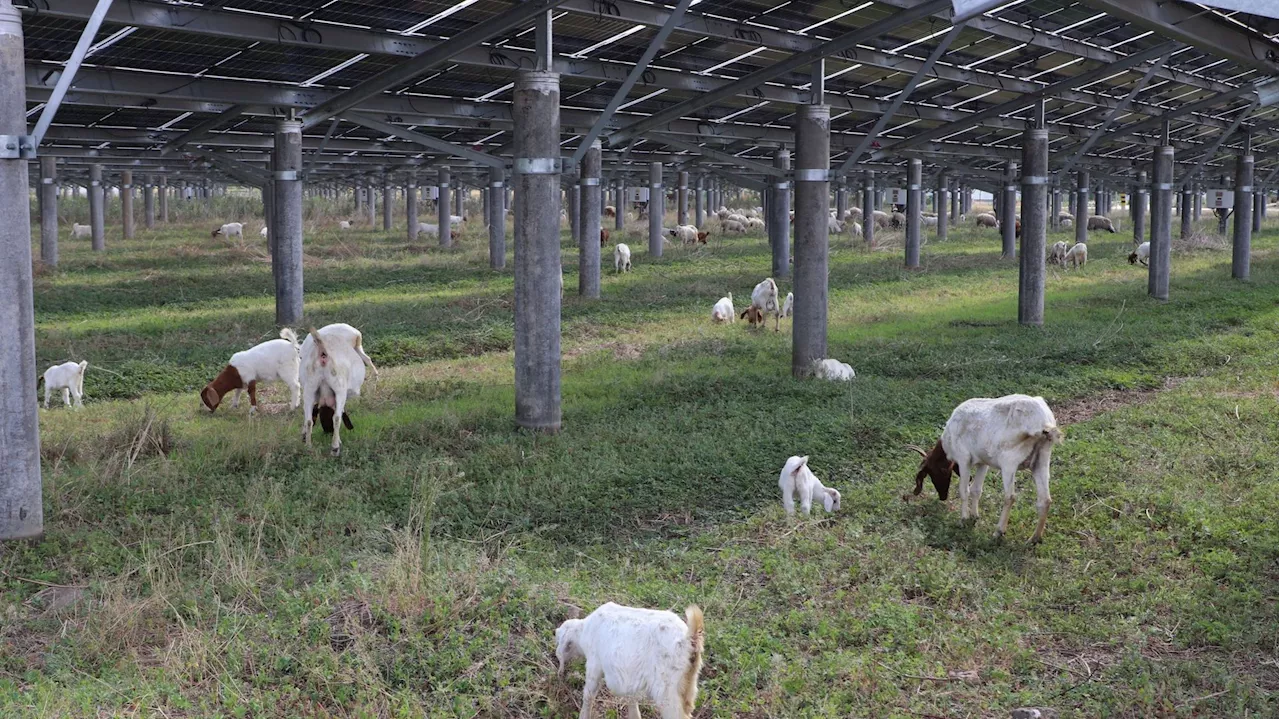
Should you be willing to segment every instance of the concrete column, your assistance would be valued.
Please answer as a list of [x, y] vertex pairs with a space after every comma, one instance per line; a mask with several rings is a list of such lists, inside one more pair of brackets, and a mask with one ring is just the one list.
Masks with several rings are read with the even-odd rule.
[[557, 433], [561, 425], [561, 309], [560, 218], [561, 194], [559, 173], [556, 169], [560, 155], [559, 75], [550, 71], [517, 71], [512, 104], [516, 193], [515, 244], [515, 378], [516, 421], [520, 427]]
[[579, 225], [581, 232], [579, 243], [579, 295], [591, 299], [600, 299], [601, 245], [600, 247], [602, 200], [600, 181], [602, 171], [601, 158], [601, 143], [597, 139], [588, 149], [580, 162], [579, 182], [580, 195]]
[[1253, 175], [1254, 157], [1251, 153], [1248, 141], [1246, 140], [1245, 151], [1236, 157], [1236, 167], [1234, 201], [1233, 251], [1232, 260], [1232, 277], [1236, 279], [1248, 280], [1250, 271], [1251, 232], [1253, 225]]
[[835, 193], [836, 203], [836, 215], [837, 219], [843, 222], [848, 208], [848, 189], [846, 176], [841, 176], [836, 178], [836, 189]]
[[268, 232], [275, 245], [273, 261], [275, 273], [276, 324], [284, 327], [302, 323], [304, 313], [303, 290], [303, 218], [301, 173], [302, 169], [302, 125], [300, 121], [283, 120], [278, 122], [274, 139], [272, 203], [272, 215], [273, 225]]
[[92, 164], [89, 171], [90, 177], [89, 199], [91, 232], [91, 246], [94, 251], [105, 251], [105, 189], [102, 178], [103, 177], [102, 166], [97, 164]]
[[505, 267], [505, 210], [504, 206], [505, 190], [504, 177], [502, 168], [489, 167], [489, 191], [490, 201], [488, 205], [489, 247], [489, 261], [491, 269], [501, 269]]
[[705, 215], [704, 200], [704, 178], [700, 175], [695, 178], [694, 201], [695, 210], [694, 215], [694, 223], [700, 230], [704, 230]]
[[[769, 240], [772, 251], [772, 277], [776, 279], [788, 277], [790, 273], [790, 184], [778, 178], [767, 178], [773, 190], [767, 211]], [[779, 148], [774, 154], [774, 166], [783, 170], [791, 170], [791, 153], [784, 148]]]
[[567, 192], [569, 208], [567, 213], [570, 225], [571, 237], [575, 245], [580, 246], [582, 241], [581, 204], [581, 186], [575, 183], [567, 188]]
[[120, 190], [123, 238], [127, 240], [134, 238], [133, 191], [132, 171], [124, 168], [121, 172], [121, 183]]
[[453, 214], [461, 217], [465, 215], [465, 201], [468, 190], [459, 182], [455, 183], [454, 206], [454, 210]]
[[1105, 207], [1104, 192], [1100, 186], [1094, 190], [1094, 215], [1105, 215]]
[[1255, 191], [1253, 194], [1252, 228], [1254, 233], [1260, 233], [1263, 214], [1263, 210], [1265, 206], [1265, 195], [1261, 192]]
[[1174, 148], [1170, 146], [1162, 146], [1154, 149], [1153, 174], [1153, 191], [1151, 199], [1151, 227], [1148, 290], [1149, 295], [1160, 300], [1168, 300], [1170, 269], [1171, 218], [1170, 213], [1171, 185], [1173, 178]]
[[[29, 210], [28, 159], [0, 158], [0, 235], [0, 311], [0, 395], [0, 505], [0, 540], [39, 537], [43, 531], [41, 467], [37, 408], [30, 214]], [[24, 71], [24, 45], [20, 13], [6, 0], [0, 0], [0, 135], [19, 136], [27, 134]]]
[[408, 176], [406, 185], [405, 198], [407, 228], [406, 233], [408, 243], [412, 244], [417, 240], [419, 222], [417, 202], [418, 196], [417, 176], [416, 171], [411, 171]]
[[961, 199], [960, 194], [960, 185], [954, 182], [950, 190], [950, 200], [949, 223], [954, 226], [959, 222]]
[[1075, 241], [1087, 243], [1088, 235], [1088, 220], [1089, 216], [1088, 207], [1090, 178], [1088, 171], [1078, 170], [1076, 174], [1077, 178], [1077, 190], [1076, 194], [1074, 227], [1075, 231]]
[[625, 180], [618, 180], [616, 188], [615, 217], [614, 223], [616, 230], [623, 230], [625, 226], [625, 220], [627, 209]]
[[1194, 182], [1193, 205], [1193, 222], [1197, 223], [1201, 220], [1203, 207], [1202, 203], [1204, 194], [1203, 185], [1199, 182]]
[[1002, 257], [1013, 259], [1016, 255], [1017, 240], [1016, 233], [1016, 224], [1017, 214], [1016, 209], [1017, 199], [1016, 195], [1017, 189], [1016, 180], [1018, 171], [1017, 162], [1007, 161], [1005, 167], [1005, 175], [1002, 181], [1004, 192], [998, 217], [1001, 225], [1002, 245]]
[[[274, 192], [274, 181], [268, 181], [260, 188], [263, 205], [263, 212], [264, 224], [268, 229], [268, 251], [270, 256], [274, 258], [275, 254], [276, 237], [273, 231], [275, 220], [275, 216], [273, 196]], [[278, 266], [273, 262], [273, 282], [277, 282]], [[268, 159], [269, 171], [274, 172], [274, 159]]]
[[1050, 214], [1048, 220], [1049, 226], [1056, 229], [1060, 227], [1060, 216], [1062, 208], [1062, 195], [1060, 186], [1054, 185], [1051, 190], [1051, 201]]
[[946, 170], [942, 168], [938, 175], [935, 196], [935, 205], [937, 209], [936, 237], [939, 242], [946, 242], [948, 233], [948, 227], [947, 210], [950, 204], [949, 197], [949, 176]]
[[922, 161], [917, 158], [911, 158], [908, 163], [906, 220], [905, 256], [904, 263], [907, 268], [918, 268], [921, 234], [922, 191], [921, 187], [922, 171]]
[[873, 213], [876, 208], [875, 175], [874, 171], [866, 171], [864, 177], [864, 184], [862, 196], [863, 219], [862, 223], [864, 240], [867, 245], [871, 245], [874, 239], [875, 225]]
[[830, 107], [826, 105], [800, 105], [795, 108], [796, 157], [795, 186], [796, 215], [795, 228], [795, 265], [792, 368], [793, 376], [800, 378], [811, 376], [814, 362], [827, 357], [828, 291], [828, 251], [829, 183], [827, 178], [830, 161]]
[[1023, 163], [1021, 218], [1022, 225], [1020, 262], [1018, 319], [1020, 324], [1038, 326], [1043, 325], [1044, 305], [1045, 262], [1047, 227], [1045, 214], [1048, 189], [1048, 131], [1042, 128], [1030, 128], [1024, 131], [1022, 154]]
[[143, 195], [144, 205], [144, 227], [149, 230], [154, 229], [155, 221], [155, 204], [153, 180], [151, 174], [144, 177]]
[[450, 194], [450, 167], [442, 165], [438, 169], [438, 192], [437, 207], [439, 235], [438, 239], [440, 247], [451, 248], [452, 240], [450, 220], [451, 211]]
[[374, 229], [377, 216], [377, 196], [376, 189], [373, 178], [370, 178], [366, 187], [367, 198], [368, 222], [370, 229]]
[[1134, 191], [1131, 195], [1131, 211], [1133, 222], [1133, 237], [1135, 244], [1141, 243], [1146, 237], [1147, 203], [1147, 195], [1148, 191], [1147, 174], [1144, 170], [1137, 173], [1137, 183]]
[[688, 171], [681, 171], [678, 175], [677, 206], [677, 225], [688, 225], [688, 209], [689, 205], [688, 198]]
[[159, 187], [158, 191], [159, 199], [160, 222], [168, 224], [169, 220], [169, 199], [170, 189], [167, 182], [167, 176], [161, 175], [159, 179]]
[[[43, 264], [50, 267], [56, 267], [58, 263], [58, 193], [56, 173], [56, 158], [52, 156], [40, 155], [39, 159], [40, 177], [39, 201], [41, 233], [41, 248], [40, 257]], [[0, 41], [4, 38], [3, 31], [0, 27]], [[4, 171], [4, 165], [0, 163], [0, 173]], [[0, 9], [0, 18], [4, 12]], [[0, 159], [1, 163], [7, 162]]]
[[649, 224], [649, 254], [655, 258], [661, 258], [664, 240], [663, 236], [664, 192], [662, 178], [662, 166], [660, 162], [650, 163], [648, 212]]
[[1189, 238], [1193, 232], [1192, 213], [1192, 195], [1190, 185], [1181, 188], [1180, 201], [1180, 218], [1181, 222], [1180, 231], [1180, 238], [1185, 239]]
[[357, 180], [353, 189], [355, 200], [355, 220], [358, 221], [364, 214], [364, 206], [365, 198], [362, 181]]
[[390, 174], [384, 172], [383, 177], [382, 202], [383, 206], [382, 219], [382, 229], [389, 232], [393, 226], [393, 220], [392, 216], [393, 206], [393, 191]]

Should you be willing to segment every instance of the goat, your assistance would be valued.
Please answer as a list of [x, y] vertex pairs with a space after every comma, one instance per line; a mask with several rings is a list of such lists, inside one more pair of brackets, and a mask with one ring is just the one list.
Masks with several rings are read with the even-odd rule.
[[841, 233], [845, 228], [842, 223], [834, 217], [828, 217], [828, 233], [835, 234]]
[[221, 235], [229, 238], [233, 236], [243, 239], [243, 224], [238, 222], [225, 223], [220, 227], [212, 231], [211, 237], [216, 237]]
[[734, 220], [727, 220], [722, 223], [722, 230], [727, 233], [731, 232], [741, 234], [745, 234], [747, 231], [747, 227], [745, 223]]
[[616, 216], [616, 208], [611, 205], [605, 205], [602, 211], [603, 216], [612, 218]]
[[464, 215], [461, 216], [457, 215], [450, 215], [450, 226], [453, 227], [461, 224], [466, 222], [466, 216]]
[[262, 238], [267, 238], [268, 236], [268, 228], [264, 225], [261, 229], [259, 233]]
[[1078, 242], [1068, 249], [1064, 258], [1064, 266], [1069, 262], [1073, 268], [1084, 266], [1087, 262], [1087, 247], [1086, 243]]
[[615, 246], [614, 255], [615, 273], [629, 272], [632, 266], [631, 261], [631, 252], [629, 246], [624, 243], [620, 243]]
[[235, 390], [232, 407], [237, 409], [242, 390], [247, 389], [250, 403], [250, 416], [256, 414], [258, 407], [256, 391], [259, 382], [282, 381], [289, 387], [290, 409], [296, 409], [299, 403], [299, 348], [296, 336], [291, 328], [283, 328], [280, 333], [280, 339], [269, 340], [244, 351], [234, 353], [222, 371], [201, 390], [200, 397], [211, 413], [216, 410], [227, 392]]
[[815, 496], [819, 497], [825, 510], [830, 514], [840, 509], [840, 494], [837, 490], [825, 487], [818, 479], [807, 465], [809, 456], [792, 456], [785, 463], [779, 478], [779, 486], [782, 492], [782, 504], [787, 515], [794, 515], [794, 495], [798, 492], [800, 500], [801, 510], [806, 516], [811, 514], [812, 501]]
[[670, 235], [684, 243], [695, 243], [700, 239], [699, 234], [705, 242], [705, 233], [699, 233], [697, 227], [690, 225], [680, 225], [675, 228], [667, 231]]
[[856, 221], [850, 221], [848, 224], [849, 233], [851, 237], [863, 237], [863, 225]]
[[600, 233], [600, 247], [604, 248], [609, 240], [610, 234], [608, 230], [604, 228], [601, 228]]
[[439, 226], [436, 224], [419, 222], [416, 235], [419, 236], [425, 235], [430, 236], [439, 236]]
[[[351, 425], [345, 411], [348, 395], [359, 395], [365, 376], [366, 365], [378, 377], [378, 371], [362, 347], [362, 334], [350, 325], [338, 323], [326, 326], [318, 331], [312, 327], [301, 348], [301, 368], [304, 444], [310, 445], [313, 426], [317, 414], [321, 415], [322, 427], [328, 429], [323, 416], [327, 414], [331, 419], [340, 417], [350, 430]], [[332, 455], [339, 456], [341, 449], [340, 433], [337, 423], [333, 423]]]
[[780, 314], [782, 318], [792, 317], [794, 313], [794, 293], [789, 292], [784, 300]]
[[906, 227], [906, 218], [903, 213], [895, 211], [889, 217], [889, 227], [892, 229], [900, 229]]
[[980, 228], [999, 228], [1000, 224], [998, 220], [994, 215], [987, 213], [978, 213], [974, 218], [976, 226]]
[[747, 219], [746, 227], [748, 231], [762, 231], [766, 229], [766, 225], [764, 221], [757, 217], [751, 217]]
[[[343, 220], [338, 223], [339, 230], [348, 230], [352, 228], [352, 222], [345, 220]], [[419, 227], [421, 227], [421, 223]], [[421, 229], [419, 230], [421, 233]]]
[[962, 520], [977, 519], [983, 483], [988, 469], [995, 468], [1002, 473], [1005, 503], [997, 529], [997, 538], [1002, 538], [1007, 529], [1008, 514], [1013, 502], [1015, 473], [1019, 469], [1030, 469], [1033, 474], [1037, 496], [1038, 524], [1030, 542], [1035, 543], [1042, 539], [1051, 500], [1049, 485], [1051, 453], [1054, 445], [1061, 443], [1063, 435], [1052, 412], [1043, 398], [1016, 394], [998, 398], [974, 398], [961, 403], [952, 413], [938, 443], [928, 455], [917, 447], [923, 458], [916, 480], [915, 494], [919, 494], [925, 474], [930, 476], [941, 500], [946, 501], [953, 472], [958, 475]]
[[662, 719], [691, 719], [697, 695], [697, 679], [701, 668], [705, 633], [703, 613], [697, 606], [686, 607], [684, 622], [672, 612], [622, 606], [609, 602], [599, 607], [585, 618], [565, 620], [556, 630], [556, 655], [562, 677], [569, 662], [583, 658], [586, 666], [583, 698], [580, 719], [591, 719], [597, 694], [602, 682], [617, 697], [628, 701], [628, 719], [639, 719], [638, 699], [647, 698], [657, 706]]
[[1064, 241], [1057, 241], [1052, 246], [1048, 260], [1050, 264], [1054, 264], [1065, 265], [1067, 249], [1067, 243]]
[[60, 390], [64, 404], [67, 408], [72, 406], [72, 397], [76, 407], [83, 407], [83, 389], [84, 375], [88, 365], [88, 361], [75, 362], [70, 361], [49, 367], [43, 374], [44, 388], [44, 409], [49, 409], [52, 391]]
[[854, 379], [856, 374], [851, 365], [829, 358], [815, 361], [812, 372], [815, 378], [836, 381], [850, 381]]
[[1117, 232], [1110, 218], [1103, 216], [1093, 215], [1088, 217], [1087, 226], [1087, 231], [1102, 230], [1106, 230], [1113, 234]]
[[1020, 239], [1022, 230], [1022, 224], [1020, 218], [1015, 218], [1015, 237]]
[[1144, 266], [1148, 266], [1148, 261], [1150, 254], [1150, 242], [1143, 242], [1129, 255], [1128, 260], [1130, 264], [1140, 263]]
[[775, 318], [775, 331], [779, 331], [781, 310], [777, 300], [779, 291], [776, 284], [772, 278], [767, 278], [754, 286], [751, 305], [742, 313], [742, 317], [748, 319], [749, 323], [753, 327], [758, 324], [763, 325], [765, 313], [773, 314]]
[[923, 227], [937, 228], [938, 224], [938, 219], [936, 216], [932, 216], [921, 214], [920, 220]]
[[71, 230], [71, 238], [76, 239], [87, 238], [91, 237], [92, 229], [91, 225], [84, 225], [73, 223]]
[[887, 229], [890, 225], [891, 219], [889, 214], [879, 210], [873, 210], [872, 215], [874, 224], [877, 229]]
[[733, 303], [732, 292], [723, 297], [713, 306], [712, 317], [713, 322], [720, 323], [728, 322], [731, 323], [735, 322], [737, 317], [734, 308]]

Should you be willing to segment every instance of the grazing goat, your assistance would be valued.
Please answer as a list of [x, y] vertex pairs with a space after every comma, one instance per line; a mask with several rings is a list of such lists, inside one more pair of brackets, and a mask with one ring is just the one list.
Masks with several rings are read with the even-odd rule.
[[237, 409], [242, 390], [247, 389], [250, 403], [250, 415], [256, 414], [258, 407], [256, 391], [258, 383], [277, 381], [283, 382], [289, 387], [290, 409], [296, 409], [299, 403], [299, 348], [296, 336], [292, 329], [285, 328], [280, 331], [280, 338], [263, 342], [249, 349], [233, 354], [228, 363], [218, 375], [202, 389], [200, 396], [205, 406], [212, 412], [216, 410], [227, 392], [235, 390], [232, 407]]
[[265, 225], [264, 227], [262, 227], [259, 233], [262, 238], [267, 238], [268, 236], [268, 229]]
[[1065, 241], [1057, 241], [1052, 246], [1048, 260], [1050, 264], [1054, 264], [1065, 265], [1068, 246]]
[[794, 312], [794, 293], [789, 292], [786, 297], [783, 303], [780, 315], [783, 318], [788, 318], [793, 316]]
[[731, 323], [735, 322], [737, 317], [734, 308], [733, 303], [732, 292], [723, 297], [713, 306], [712, 317], [713, 322], [720, 323], [726, 322]]
[[782, 492], [782, 504], [787, 515], [794, 515], [794, 496], [798, 492], [800, 500], [801, 510], [806, 516], [811, 514], [812, 501], [815, 496], [819, 497], [826, 512], [832, 513], [840, 509], [840, 494], [837, 490], [825, 487], [807, 466], [808, 456], [792, 456], [787, 460], [780, 474], [779, 485]]
[[631, 252], [629, 246], [624, 243], [620, 243], [615, 246], [614, 255], [615, 273], [629, 272], [632, 266], [631, 261]]
[[439, 226], [436, 224], [419, 222], [417, 230], [417, 236], [427, 235], [428, 236], [439, 236]]
[[842, 223], [834, 217], [829, 217], [828, 222], [828, 232], [832, 234], [837, 234], [843, 232], [844, 228]]
[[614, 696], [628, 701], [628, 719], [640, 719], [638, 700], [647, 699], [657, 706], [662, 719], [690, 719], [696, 702], [698, 674], [701, 668], [705, 634], [703, 612], [696, 606], [687, 607], [684, 622], [672, 612], [628, 607], [609, 602], [599, 607], [584, 619], [568, 619], [556, 629], [556, 655], [562, 677], [569, 662], [581, 659], [585, 661], [585, 683], [580, 719], [591, 719], [602, 681]]
[[839, 361], [834, 359], [822, 359], [814, 362], [813, 371], [813, 376], [818, 379], [822, 379], [834, 381], [850, 381], [854, 379], [856, 374], [851, 365]]
[[1088, 218], [1087, 230], [1091, 231], [1098, 230], [1106, 230], [1112, 233], [1117, 233], [1110, 218], [1103, 216], [1093, 215]]
[[751, 217], [747, 219], [746, 227], [750, 231], [762, 231], [766, 229], [766, 225], [764, 221], [757, 217]]
[[732, 233], [745, 234], [747, 231], [747, 227], [745, 223], [734, 220], [727, 220], [722, 223], [722, 229], [725, 233], [734, 232]]
[[224, 236], [229, 238], [233, 236], [243, 239], [243, 223], [231, 222], [223, 225], [212, 232], [211, 237]]
[[889, 221], [889, 227], [892, 229], [900, 229], [906, 227], [906, 218], [903, 213], [895, 211], [896, 212], [891, 213]]
[[938, 218], [935, 216], [921, 214], [921, 225], [925, 227], [935, 228], [936, 229], [938, 225]]
[[1150, 242], [1143, 242], [1129, 255], [1128, 260], [1130, 264], [1140, 263], [1144, 266], [1148, 266], [1148, 261], [1150, 254]]
[[764, 325], [764, 318], [766, 313], [772, 314], [775, 318], [775, 331], [779, 331], [781, 311], [778, 301], [779, 289], [772, 278], [767, 278], [754, 286], [751, 305], [742, 313], [742, 317], [748, 319], [750, 326]]
[[[348, 230], [352, 228], [352, 222], [345, 220], [343, 220], [338, 223], [339, 230]], [[421, 233], [421, 224], [420, 225], [420, 231]]]
[[990, 228], [999, 228], [1000, 224], [998, 220], [994, 215], [987, 213], [980, 213], [974, 216], [975, 223], [977, 227], [981, 228], [985, 227]]
[[962, 521], [978, 517], [983, 483], [988, 469], [996, 467], [1002, 474], [1005, 501], [997, 529], [997, 538], [1002, 537], [1007, 529], [1008, 514], [1014, 499], [1015, 474], [1018, 469], [1029, 469], [1033, 473], [1037, 496], [1038, 524], [1030, 542], [1039, 542], [1043, 535], [1050, 503], [1049, 472], [1052, 448], [1064, 439], [1051, 410], [1042, 398], [1016, 394], [998, 398], [975, 398], [961, 403], [952, 413], [938, 443], [928, 455], [916, 448], [924, 457], [916, 479], [915, 493], [919, 494], [925, 474], [930, 476], [941, 500], [946, 501], [952, 473], [958, 474]]
[[84, 225], [73, 223], [71, 230], [71, 237], [74, 239], [87, 238], [91, 237], [92, 228], [91, 225]]
[[329, 424], [333, 425], [332, 455], [339, 456], [341, 449], [340, 431], [335, 419], [340, 417], [349, 430], [352, 426], [345, 410], [348, 395], [359, 395], [365, 378], [366, 365], [378, 377], [378, 371], [362, 347], [362, 336], [358, 329], [346, 324], [338, 323], [325, 326], [319, 330], [311, 329], [301, 348], [301, 370], [303, 421], [303, 441], [310, 446], [313, 424], [318, 413], [323, 427], [327, 432]]
[[600, 247], [604, 248], [609, 240], [610, 234], [607, 229], [601, 228], [600, 233]]
[[450, 215], [450, 226], [453, 227], [464, 223], [466, 219], [465, 215], [461, 216], [457, 215]]
[[88, 365], [88, 361], [75, 362], [69, 361], [62, 364], [49, 367], [43, 374], [44, 388], [44, 408], [49, 409], [52, 391], [60, 390], [64, 404], [67, 408], [72, 406], [72, 397], [76, 407], [82, 407], [84, 375]]
[[872, 210], [873, 221], [876, 229], [887, 229], [890, 225], [891, 219], [889, 214], [879, 210]]
[[679, 239], [682, 243], [694, 243], [701, 242], [705, 245], [707, 233], [698, 231], [698, 228], [692, 225], [681, 225], [673, 229], [667, 231], [673, 238]]
[[1062, 218], [1059, 223], [1061, 228], [1066, 229], [1072, 228], [1074, 224], [1074, 220], [1071, 218]]
[[863, 225], [856, 221], [850, 221], [848, 224], [849, 233], [851, 237], [863, 237]]
[[1071, 247], [1066, 253], [1064, 260], [1064, 266], [1069, 262], [1073, 268], [1084, 266], [1087, 262], [1087, 247], [1086, 243], [1078, 242]]
[[611, 205], [606, 205], [602, 211], [603, 216], [612, 218], [616, 216], [616, 208]]

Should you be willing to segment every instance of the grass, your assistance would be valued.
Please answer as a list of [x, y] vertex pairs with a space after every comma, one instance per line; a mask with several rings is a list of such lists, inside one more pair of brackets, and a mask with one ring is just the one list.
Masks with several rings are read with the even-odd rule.
[[[579, 711], [581, 669], [556, 677], [552, 631], [563, 619], [607, 601], [679, 610], [693, 601], [705, 608], [709, 640], [696, 717], [1003, 717], [1016, 705], [1052, 706], [1073, 717], [1274, 716], [1277, 711], [1277, 227], [1270, 221], [1255, 243], [1251, 282], [1231, 281], [1229, 249], [1210, 232], [1176, 246], [1170, 303], [1148, 300], [1143, 269], [1127, 265], [1128, 233], [1096, 236], [1084, 270], [1049, 270], [1044, 329], [1016, 325], [1016, 264], [1001, 260], [995, 234], [964, 227], [923, 249], [923, 272], [902, 270], [900, 247], [871, 252], [844, 237], [832, 244], [830, 353], [858, 370], [849, 385], [791, 380], [789, 335], [708, 323], [711, 304], [729, 290], [741, 306], [770, 263], [762, 237], [724, 238], [650, 260], [639, 232], [627, 231], [636, 270], [605, 278], [602, 302], [575, 298], [576, 250], [565, 240], [564, 432], [550, 437], [513, 429], [511, 271], [489, 271], [482, 228], [469, 227], [453, 251], [370, 229], [339, 235], [317, 220], [306, 238], [308, 322], [346, 321], [360, 328], [383, 377], [358, 400], [340, 461], [302, 445], [280, 389], [266, 390], [264, 417], [201, 410], [196, 393], [232, 352], [274, 335], [269, 268], [257, 241], [211, 240], [202, 223], [112, 238], [101, 257], [64, 238], [61, 267], [36, 278], [38, 363], [89, 358], [86, 409], [41, 411], [47, 532], [41, 541], [0, 545], [0, 716], [315, 716], [564, 717]], [[1024, 545], [1035, 523], [1028, 479], [1021, 478], [1007, 542], [992, 540], [1000, 489], [992, 484], [977, 526], [961, 526], [953, 502], [905, 501], [916, 463], [903, 445], [930, 443], [958, 401], [1015, 392], [1044, 395], [1067, 426], [1067, 442], [1055, 452], [1049, 530], [1042, 546]], [[789, 454], [806, 454], [825, 482], [843, 491], [842, 512], [789, 522], [777, 502], [776, 474]]]

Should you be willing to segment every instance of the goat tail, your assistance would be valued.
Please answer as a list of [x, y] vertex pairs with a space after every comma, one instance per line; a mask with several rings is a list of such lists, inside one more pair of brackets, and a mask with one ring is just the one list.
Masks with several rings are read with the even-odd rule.
[[324, 344], [317, 331], [313, 326], [309, 326], [308, 331], [320, 352], [328, 354]]
[[691, 605], [686, 608], [685, 616], [690, 644], [690, 652], [689, 663], [681, 679], [679, 691], [683, 703], [686, 716], [691, 715], [696, 702], [697, 690], [697, 679], [701, 668], [705, 633], [703, 611], [696, 605]]
[[280, 337], [290, 342], [297, 349], [299, 343], [295, 333], [291, 328], [285, 327], [280, 332]]
[[84, 377], [88, 366], [88, 361], [81, 361], [79, 364], [79, 372], [76, 380], [77, 384], [76, 390], [83, 396]]

